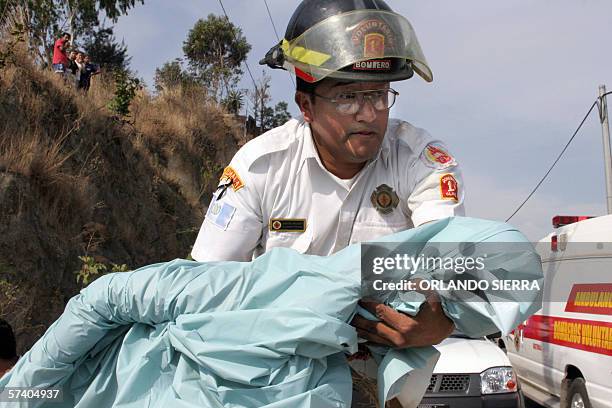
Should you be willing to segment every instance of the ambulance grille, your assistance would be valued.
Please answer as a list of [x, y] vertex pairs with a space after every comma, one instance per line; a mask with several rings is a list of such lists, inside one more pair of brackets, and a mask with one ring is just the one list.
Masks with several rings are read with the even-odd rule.
[[[470, 379], [469, 375], [462, 374], [458, 374], [452, 375], [443, 375], [439, 387], [438, 392], [464, 392], [468, 390]], [[431, 380], [430, 385], [431, 387]]]

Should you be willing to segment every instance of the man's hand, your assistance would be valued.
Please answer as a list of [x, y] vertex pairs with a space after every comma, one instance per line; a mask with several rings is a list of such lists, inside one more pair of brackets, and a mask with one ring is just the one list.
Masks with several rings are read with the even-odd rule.
[[382, 320], [381, 322], [371, 321], [359, 316], [355, 316], [351, 323], [357, 330], [360, 337], [372, 342], [381, 344], [396, 348], [402, 348], [424, 346], [437, 344], [449, 336], [454, 329], [454, 324], [444, 313], [438, 295], [434, 292], [425, 293], [427, 300], [422, 305], [417, 315], [413, 317], [397, 311], [390, 307], [383, 304], [371, 301], [360, 301], [360, 305]]

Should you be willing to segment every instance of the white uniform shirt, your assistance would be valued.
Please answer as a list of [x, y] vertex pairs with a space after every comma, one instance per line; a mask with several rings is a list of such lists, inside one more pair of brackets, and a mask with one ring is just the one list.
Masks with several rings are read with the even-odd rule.
[[402, 121], [391, 119], [379, 153], [352, 180], [341, 180], [325, 169], [321, 162], [313, 141], [309, 125], [302, 120], [292, 120], [250, 141], [238, 151], [225, 171], [202, 225], [192, 251], [192, 257], [199, 261], [233, 260], [245, 262], [275, 246], [290, 247], [302, 253], [328, 255], [341, 249], [352, 243], [365, 241], [445, 217], [464, 214], [463, 204], [464, 190], [460, 171], [457, 164], [440, 142], [432, 140], [427, 132]]

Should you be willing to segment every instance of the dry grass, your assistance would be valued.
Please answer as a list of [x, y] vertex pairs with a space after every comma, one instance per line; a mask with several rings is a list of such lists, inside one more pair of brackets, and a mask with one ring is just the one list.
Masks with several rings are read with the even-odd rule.
[[[94, 77], [88, 95], [83, 94], [49, 70], [39, 70], [21, 50], [16, 49], [18, 64], [12, 64], [1, 70], [0, 85], [0, 169], [23, 175], [37, 181], [42, 190], [68, 192], [61, 185], [82, 187], [73, 193], [83, 195], [87, 190], [88, 177], [84, 169], [89, 168], [87, 161], [95, 158], [100, 148], [113, 138], [128, 137], [135, 153], [157, 172], [156, 176], [175, 186], [192, 206], [201, 206], [214, 186], [223, 166], [211, 164], [215, 162], [228, 163], [237, 145], [243, 143], [239, 127], [218, 105], [210, 102], [204, 90], [196, 88], [188, 89], [177, 88], [168, 90], [154, 98], [145, 91], [140, 91], [132, 104], [129, 124], [118, 124], [106, 107], [113, 95], [113, 84], [109, 74]], [[73, 197], [66, 204], [80, 201], [72, 194], [67, 194]]]
[[0, 169], [26, 177], [32, 185], [38, 188], [40, 198], [46, 205], [48, 210], [44, 215], [47, 219], [62, 221], [69, 217], [69, 213], [80, 208], [86, 208], [89, 204], [87, 196], [87, 190], [88, 178], [84, 176], [75, 176], [66, 170], [66, 163], [73, 153], [65, 153], [61, 138], [55, 141], [44, 140], [40, 135], [30, 135], [24, 134], [18, 137], [0, 140]]
[[361, 394], [369, 399], [368, 407], [379, 408], [378, 399], [378, 390], [376, 380], [370, 378], [356, 370], [351, 367], [351, 373], [353, 384], [353, 388], [359, 390]]
[[155, 99], [147, 98], [140, 98], [134, 106], [134, 115], [138, 130], [152, 143], [163, 143], [183, 150], [188, 154], [194, 155], [201, 154], [202, 150], [206, 148], [206, 141], [219, 142], [227, 135], [227, 125], [224, 121], [223, 112], [218, 106], [207, 101], [205, 92], [194, 90], [190, 91], [176, 88], [165, 92]]
[[231, 158], [224, 146], [231, 146], [229, 150], [233, 155], [236, 146], [240, 143], [240, 132], [239, 127], [232, 118], [228, 119], [222, 109], [214, 103], [210, 102], [204, 90], [195, 88], [187, 89], [177, 87], [166, 91], [154, 98], [144, 94], [139, 95], [132, 108], [134, 127], [138, 137], [138, 146], [143, 152], [154, 151], [159, 154], [148, 155], [159, 164], [163, 170], [160, 175], [164, 180], [179, 187], [182, 194], [192, 205], [207, 199], [211, 189], [215, 186], [223, 166], [216, 166], [211, 163], [227, 163]]
[[[2, 70], [0, 81], [0, 170], [25, 177], [36, 187], [40, 194], [40, 199], [48, 204], [49, 210], [45, 215], [50, 218], [65, 219], [69, 210], [88, 206], [86, 194], [88, 181], [86, 176], [75, 175], [71, 166], [71, 159], [76, 151], [72, 142], [77, 136], [82, 118], [79, 114], [78, 106], [73, 103], [75, 93], [51, 72], [41, 71], [26, 60], [25, 63], [9, 66]], [[26, 59], [22, 53], [17, 58]]]
[[[63, 309], [64, 302], [78, 291], [73, 272], [82, 265], [78, 257], [85, 255], [135, 267], [187, 255], [201, 223], [203, 211], [216, 185], [220, 171], [237, 150], [241, 135], [238, 125], [217, 106], [208, 102], [202, 90], [172, 90], [154, 97], [141, 90], [133, 102], [129, 120], [120, 120], [106, 108], [114, 93], [114, 83], [109, 77], [95, 76], [87, 96], [49, 70], [41, 70], [20, 50], [16, 50], [10, 63], [0, 69], [0, 262], [16, 268], [12, 273], [0, 267], [0, 315], [5, 315], [14, 326], [23, 351], [28, 348]], [[10, 290], [19, 295], [10, 298], [2, 294]]]
[[65, 204], [72, 205], [88, 194], [89, 177], [103, 165], [98, 162], [106, 145], [119, 143], [126, 160], [153, 170], [153, 176], [174, 187], [191, 206], [201, 210], [215, 186], [224, 164], [228, 163], [239, 145], [244, 143], [240, 126], [215, 103], [211, 102], [202, 88], [180, 88], [170, 89], [155, 97], [142, 90], [138, 93], [130, 108], [131, 116], [128, 122], [116, 121], [114, 115], [105, 108], [113, 96], [114, 85], [110, 75], [94, 76], [90, 92], [86, 96], [49, 70], [41, 70], [31, 62], [23, 50], [16, 49], [13, 63], [0, 70], [0, 170], [16, 173], [37, 181], [41, 191], [59, 191], [70, 197]]

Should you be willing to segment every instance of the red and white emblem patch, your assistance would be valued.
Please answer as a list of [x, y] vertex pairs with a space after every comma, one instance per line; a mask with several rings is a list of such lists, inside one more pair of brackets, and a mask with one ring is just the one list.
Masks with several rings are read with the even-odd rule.
[[458, 202], [459, 188], [458, 184], [456, 180], [452, 174], [446, 174], [441, 176], [440, 180], [440, 184], [441, 198], [445, 200], [452, 200]]
[[219, 183], [226, 183], [231, 181], [232, 189], [236, 192], [244, 187], [244, 183], [238, 174], [231, 166], [227, 166], [224, 170]]
[[456, 165], [456, 161], [444, 148], [441, 144], [436, 143], [432, 143], [427, 145], [423, 152], [422, 157], [422, 161], [429, 167], [439, 169], [443, 169], [451, 166]]

